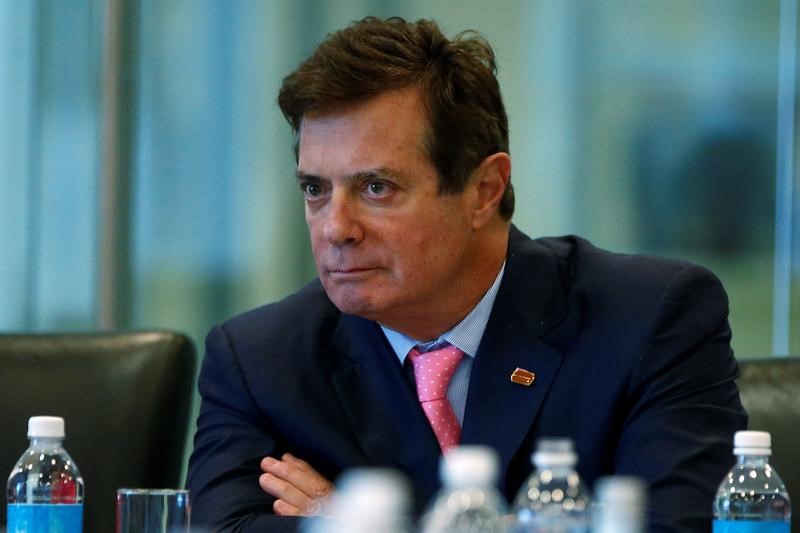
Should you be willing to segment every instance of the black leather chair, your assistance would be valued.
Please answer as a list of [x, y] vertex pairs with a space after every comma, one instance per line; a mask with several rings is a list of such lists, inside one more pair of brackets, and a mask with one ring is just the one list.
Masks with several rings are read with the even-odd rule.
[[792, 531], [800, 531], [800, 453], [797, 448], [800, 441], [800, 357], [787, 357], [745, 361], [740, 361], [741, 376], [738, 382], [743, 404], [749, 415], [748, 429], [768, 431], [772, 437], [772, 456], [770, 463], [777, 471], [786, 485], [793, 504]]
[[[190, 340], [184, 335], [162, 331], [77, 334], [0, 334], [0, 466], [8, 474], [27, 446], [27, 419], [35, 415], [63, 416], [65, 420], [65, 447], [77, 465], [85, 482], [84, 531], [90, 533], [115, 531], [115, 489], [123, 487], [176, 488], [180, 485], [196, 363], [196, 352]], [[0, 507], [0, 529], [6, 524], [6, 506]]]

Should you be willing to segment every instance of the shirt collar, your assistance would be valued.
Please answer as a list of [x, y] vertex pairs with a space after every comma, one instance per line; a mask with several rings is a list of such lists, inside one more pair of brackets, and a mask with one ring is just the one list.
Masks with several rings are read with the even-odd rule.
[[421, 344], [431, 346], [446, 342], [455, 346], [467, 355], [474, 358], [476, 354], [485, 329], [504, 273], [505, 266], [504, 262], [493, 283], [475, 307], [469, 312], [465, 318], [450, 330], [444, 333], [434, 340], [427, 342], [412, 338], [382, 325], [380, 327], [402, 364], [411, 348]]

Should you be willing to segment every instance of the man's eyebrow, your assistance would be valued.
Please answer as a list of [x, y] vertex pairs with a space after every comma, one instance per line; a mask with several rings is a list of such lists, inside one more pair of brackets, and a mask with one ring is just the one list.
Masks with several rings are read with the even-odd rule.
[[324, 181], [324, 178], [316, 175], [306, 173], [298, 169], [295, 173], [296, 180], [301, 182], [304, 181]]
[[371, 179], [385, 177], [395, 179], [402, 179], [402, 173], [387, 167], [378, 167], [376, 168], [356, 172], [348, 177], [349, 179], [358, 180]]
[[[401, 179], [403, 174], [387, 167], [378, 167], [372, 169], [360, 170], [344, 176], [346, 180], [355, 182], [384, 177], [396, 179]], [[299, 169], [295, 171], [295, 175], [298, 181], [325, 181], [325, 178], [313, 174], [309, 174]]]

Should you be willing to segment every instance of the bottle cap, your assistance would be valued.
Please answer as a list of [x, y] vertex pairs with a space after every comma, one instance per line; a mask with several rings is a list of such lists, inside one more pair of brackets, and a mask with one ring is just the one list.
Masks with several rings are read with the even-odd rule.
[[398, 473], [390, 469], [368, 468], [362, 468], [350, 469], [338, 478], [336, 497], [339, 498], [340, 510], [358, 519], [389, 517], [405, 514], [409, 505], [408, 487], [404, 478]]
[[495, 482], [498, 470], [498, 456], [491, 448], [483, 446], [459, 446], [450, 450], [443, 455], [440, 464], [440, 475], [444, 484], [449, 487], [481, 486], [490, 485]]
[[64, 420], [62, 417], [48, 416], [34, 416], [29, 419], [27, 437], [45, 437], [62, 438], [65, 436], [64, 427]]
[[646, 488], [644, 483], [640, 478], [631, 476], [606, 476], [599, 479], [596, 484], [597, 501], [607, 504], [612, 504], [616, 506], [633, 507], [644, 509], [646, 501]]
[[737, 431], [734, 436], [734, 449], [733, 453], [736, 455], [771, 455], [771, 436], [769, 432], [761, 431]]
[[537, 469], [563, 466], [570, 467], [574, 467], [577, 462], [577, 455], [573, 449], [573, 443], [571, 439], [567, 438], [540, 438], [537, 444], [537, 448], [530, 458]]

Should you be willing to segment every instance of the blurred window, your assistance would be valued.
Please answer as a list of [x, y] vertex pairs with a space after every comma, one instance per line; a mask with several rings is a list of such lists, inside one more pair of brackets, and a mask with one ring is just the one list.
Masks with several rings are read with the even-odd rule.
[[[121, 327], [159, 326], [185, 330], [199, 342], [212, 325], [236, 313], [286, 295], [314, 276], [300, 195], [294, 182], [290, 132], [274, 102], [282, 78], [329, 32], [367, 14], [436, 18], [450, 35], [468, 27], [481, 31], [495, 47], [510, 120], [513, 178], [518, 194], [517, 225], [532, 235], [579, 233], [603, 247], [628, 252], [674, 256], [706, 265], [721, 277], [730, 295], [734, 350], [740, 358], [771, 355], [775, 325], [788, 323], [789, 351], [800, 355], [800, 193], [788, 205], [788, 228], [795, 239], [776, 248], [776, 204], [786, 199], [776, 187], [780, 71], [788, 67], [780, 29], [797, 28], [796, 1], [710, 0], [621, 0], [507, 1], [491, 12], [481, 0], [404, 1], [352, 0], [279, 0], [267, 2], [229, 2], [221, 0], [143, 0], [139, 5], [135, 37], [136, 67], [126, 71], [135, 81], [122, 102], [133, 118], [129, 149], [133, 155], [130, 179], [121, 200], [129, 212], [126, 256], [130, 269]], [[103, 143], [102, 75], [109, 0], [0, 0], [0, 239], [0, 330], [92, 329], [98, 326], [100, 231], [108, 222], [101, 214]], [[777, 288], [788, 292], [792, 304], [774, 317], [776, 257], [791, 258], [788, 281]]]

